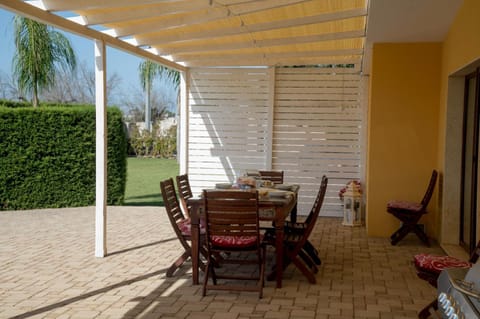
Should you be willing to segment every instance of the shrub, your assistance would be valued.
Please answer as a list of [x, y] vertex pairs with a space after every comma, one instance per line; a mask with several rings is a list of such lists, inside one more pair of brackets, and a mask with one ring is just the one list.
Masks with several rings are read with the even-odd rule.
[[[88, 206], [95, 204], [95, 108], [91, 106], [78, 106], [58, 107], [53, 106], [36, 108], [14, 107], [0, 107], [0, 178], [0, 210]], [[123, 204], [126, 180], [126, 134], [120, 110], [116, 108], [107, 108], [108, 142], [108, 178], [107, 185], [108, 189], [107, 200], [108, 204]]]
[[144, 131], [140, 132], [137, 127], [133, 127], [131, 133], [129, 140], [129, 155], [163, 158], [172, 158], [176, 155], [177, 142], [176, 138], [177, 126], [175, 125], [170, 128], [165, 132], [159, 133], [158, 126], [155, 125], [152, 132]]

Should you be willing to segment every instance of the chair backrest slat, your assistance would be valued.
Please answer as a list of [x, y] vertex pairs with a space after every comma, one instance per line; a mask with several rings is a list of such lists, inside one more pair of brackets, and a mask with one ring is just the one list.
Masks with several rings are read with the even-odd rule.
[[207, 236], [217, 235], [238, 237], [241, 236], [247, 236], [258, 235], [259, 230], [258, 207], [258, 192], [229, 191], [203, 190], [204, 205], [206, 214], [206, 224]]
[[175, 190], [173, 179], [171, 178], [160, 182], [161, 193], [163, 198], [165, 209], [172, 225], [176, 233], [179, 238], [182, 236], [181, 231], [178, 226], [178, 223], [185, 220], [185, 216], [184, 216], [179, 203]]
[[433, 170], [432, 173], [429, 184], [427, 188], [426, 192], [421, 202], [422, 207], [422, 211], [425, 211], [433, 194], [438, 174], [439, 173], [435, 170]]
[[190, 185], [189, 180], [188, 174], [184, 174], [176, 176], [176, 179], [177, 187], [180, 199], [180, 202], [185, 216], [189, 216], [190, 207], [189, 207], [187, 203], [188, 199], [192, 198], [193, 196]]
[[321, 210], [323, 203], [324, 198], [325, 200], [325, 193], [327, 192], [328, 178], [324, 175], [323, 175], [319, 190], [318, 191], [316, 199], [315, 197], [315, 201], [313, 204], [312, 210], [309, 215], [310, 219], [307, 223], [307, 226], [303, 234], [305, 238], [305, 242], [307, 240], [314, 228], [318, 218], [318, 215], [320, 215], [320, 208]]
[[259, 174], [261, 179], [264, 180], [269, 180], [273, 182], [275, 184], [283, 184], [284, 178], [284, 171], [273, 171], [259, 170]]

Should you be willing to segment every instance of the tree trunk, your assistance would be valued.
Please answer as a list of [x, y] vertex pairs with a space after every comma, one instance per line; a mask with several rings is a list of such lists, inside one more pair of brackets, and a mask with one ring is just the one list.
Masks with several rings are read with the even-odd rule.
[[35, 108], [37, 107], [39, 102], [38, 99], [38, 89], [36, 84], [35, 83], [33, 90], [33, 99], [32, 103]]
[[147, 80], [146, 87], [145, 107], [145, 124], [144, 126], [146, 131], [151, 132], [151, 115], [150, 96], [150, 88], [151, 86], [150, 81]]

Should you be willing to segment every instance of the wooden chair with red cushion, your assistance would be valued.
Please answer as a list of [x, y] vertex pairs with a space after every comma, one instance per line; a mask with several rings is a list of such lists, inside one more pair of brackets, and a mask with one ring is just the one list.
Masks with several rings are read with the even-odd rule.
[[[296, 231], [290, 228], [286, 229], [284, 242], [285, 248], [285, 256], [287, 260], [292, 262], [304, 275], [310, 283], [316, 283], [315, 273], [319, 272], [315, 265], [316, 263], [312, 258], [315, 252], [308, 251], [313, 247], [308, 240], [313, 230], [319, 215], [324, 199], [328, 183], [328, 178], [323, 175], [321, 184], [311, 211], [309, 220], [305, 223], [305, 227], [300, 231]], [[289, 264], [284, 262], [284, 265]]]
[[[320, 207], [318, 207], [318, 201], [321, 194], [322, 187], [321, 186], [317, 195], [317, 199], [311, 209], [305, 220], [300, 222], [286, 221], [285, 226], [285, 231], [288, 235], [288, 233], [296, 233], [303, 234], [311, 223], [313, 218], [314, 219], [316, 214], [318, 215]], [[305, 242], [303, 249], [308, 255], [311, 259], [316, 265], [321, 265], [321, 260], [317, 250], [311, 242], [307, 239]], [[321, 185], [325, 183], [325, 189], [328, 182], [327, 176], [323, 175]]]
[[[265, 249], [260, 232], [258, 210], [258, 191], [242, 191], [204, 190], [203, 195], [205, 215], [206, 240], [208, 253], [207, 264], [203, 285], [203, 297], [209, 289], [219, 290], [252, 291], [258, 292], [260, 299], [263, 293], [265, 266]], [[227, 268], [217, 270], [215, 266], [216, 260], [211, 256], [224, 255], [223, 259], [217, 263], [221, 264], [237, 264], [241, 268], [234, 270]], [[258, 271], [243, 272], [243, 267], [249, 264], [258, 266]], [[236, 284], [239, 280], [257, 280], [256, 285]], [[228, 279], [220, 284], [217, 279]], [[214, 284], [209, 284], [210, 275]]]
[[[191, 226], [190, 219], [184, 215], [181, 209], [175, 190], [173, 179], [171, 178], [160, 182], [160, 187], [166, 212], [177, 237], [184, 249], [184, 251], [180, 256], [169, 268], [166, 273], [166, 277], [171, 277], [177, 269], [191, 257], [191, 248], [190, 244], [191, 240]], [[206, 250], [203, 246], [205, 242], [205, 228], [200, 224], [200, 240], [201, 246], [200, 251], [204, 257], [208, 256]], [[205, 271], [205, 265], [200, 261], [200, 267]]]
[[[480, 240], [472, 253], [469, 260], [467, 261], [446, 255], [441, 255], [425, 254], [423, 253], [415, 255], [413, 258], [418, 277], [429, 282], [432, 286], [437, 287], [437, 280], [442, 270], [449, 268], [470, 268], [472, 264], [477, 262], [480, 254]], [[438, 308], [438, 303], [437, 299], [435, 299], [421, 310], [418, 315], [418, 318], [423, 319], [430, 317], [430, 309], [437, 310]]]
[[[316, 283], [315, 275], [318, 271], [318, 266], [321, 262], [318, 253], [312, 244], [310, 243], [309, 238], [313, 230], [319, 215], [324, 199], [328, 183], [328, 179], [324, 174], [315, 201], [309, 214], [304, 222], [298, 223], [287, 223], [284, 236], [284, 259], [282, 272], [291, 262], [300, 270], [310, 283]], [[275, 245], [275, 233], [271, 230], [267, 230], [265, 241], [272, 245]], [[271, 280], [275, 277], [275, 272], [280, 270], [275, 268], [273, 273], [269, 275], [268, 279]]]
[[413, 232], [428, 246], [430, 246], [429, 240], [422, 227], [418, 223], [422, 216], [427, 213], [427, 207], [433, 193], [438, 174], [437, 170], [433, 170], [431, 176], [429, 184], [422, 200], [420, 203], [414, 202], [393, 200], [387, 203], [387, 212], [393, 215], [402, 222], [399, 229], [394, 232], [390, 237], [392, 245], [395, 245], [409, 233]]

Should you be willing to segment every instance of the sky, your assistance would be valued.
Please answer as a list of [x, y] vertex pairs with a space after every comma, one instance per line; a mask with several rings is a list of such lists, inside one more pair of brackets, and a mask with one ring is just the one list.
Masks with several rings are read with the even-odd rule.
[[[113, 73], [117, 73], [121, 79], [120, 87], [123, 93], [132, 88], [139, 91], [141, 90], [138, 69], [139, 64], [142, 62], [142, 59], [134, 55], [126, 53], [120, 50], [107, 46], [107, 80]], [[13, 31], [13, 20], [14, 14], [1, 8], [0, 10], [0, 72], [11, 76], [12, 70], [12, 59], [15, 51]], [[86, 63], [89, 68], [94, 68], [94, 44], [93, 40], [75, 35], [71, 33], [64, 33], [70, 41], [77, 57], [77, 64]], [[170, 92], [171, 88], [166, 88], [166, 94], [172, 94], [175, 100], [176, 96]], [[166, 86], [160, 83], [159, 85]]]

